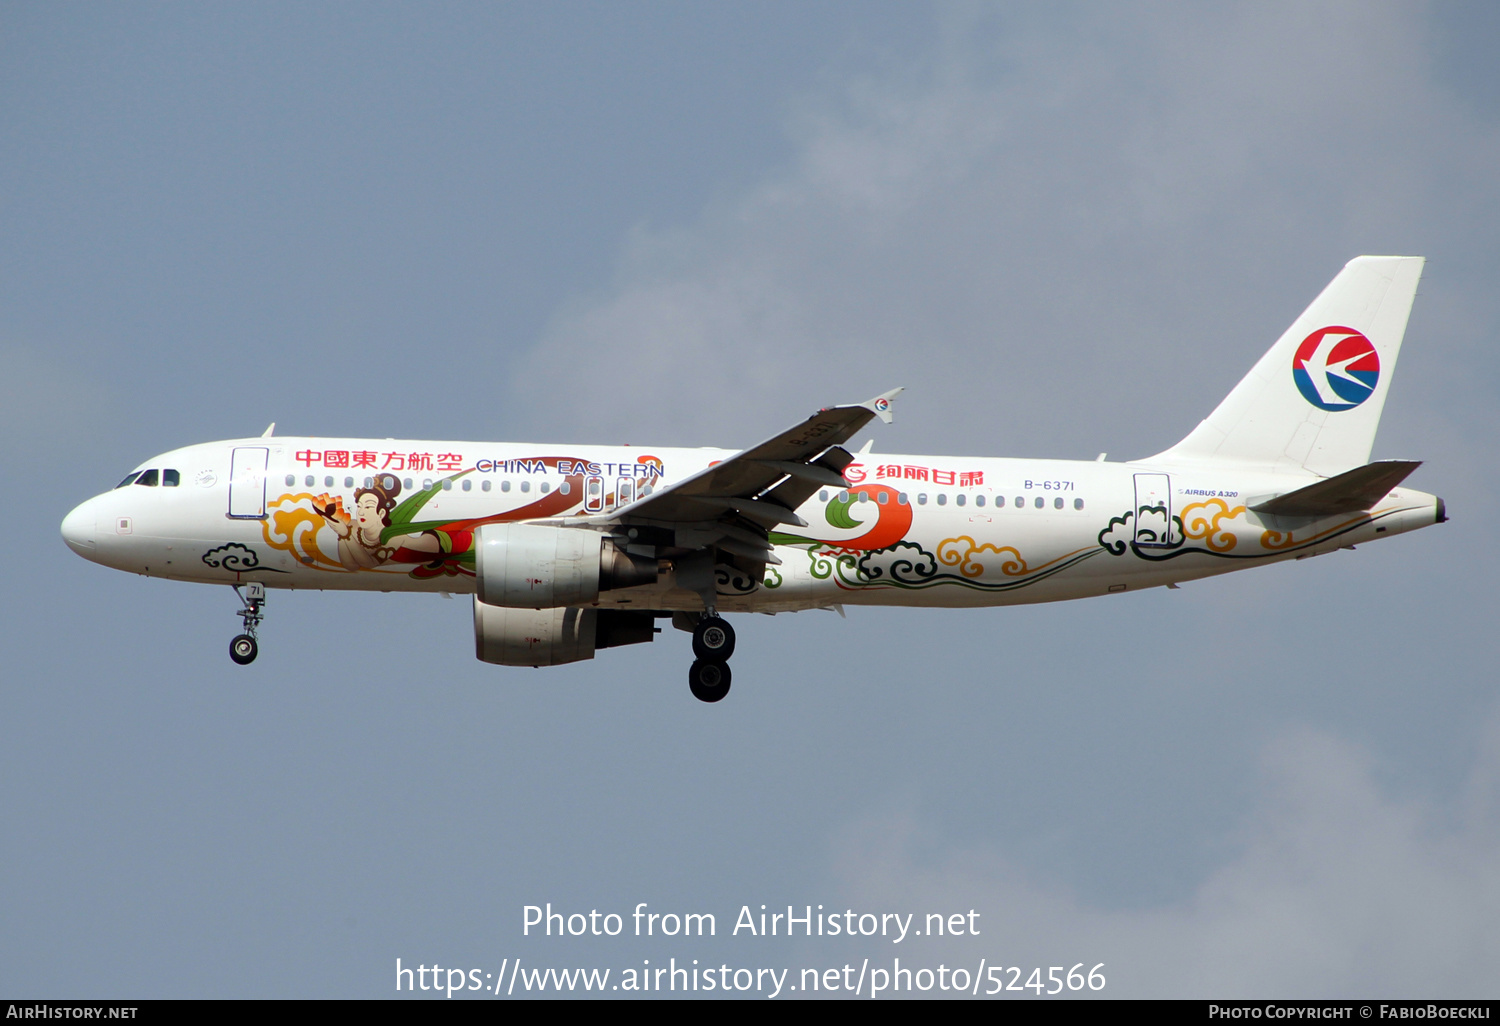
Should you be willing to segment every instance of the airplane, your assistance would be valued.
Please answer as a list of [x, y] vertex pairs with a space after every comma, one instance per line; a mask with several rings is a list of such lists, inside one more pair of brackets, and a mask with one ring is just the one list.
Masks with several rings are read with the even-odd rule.
[[1447, 520], [1443, 499], [1401, 486], [1419, 461], [1368, 459], [1424, 263], [1420, 257], [1362, 256], [1350, 261], [1209, 416], [1175, 446], [1145, 459], [1117, 462], [875, 454], [844, 445], [876, 417], [888, 425], [898, 388], [863, 403], [830, 407], [749, 449], [655, 448], [276, 436], [274, 422], [262, 436], [181, 447], [145, 461], [114, 488], [73, 508], [60, 525], [65, 544], [87, 560], [149, 577], [232, 586], [241, 599], [242, 632], [230, 643], [234, 663], [255, 661], [268, 588], [472, 593], [476, 656], [503, 666], [550, 666], [594, 658], [600, 649], [653, 641], [659, 619], [692, 634], [691, 694], [712, 703], [729, 693], [736, 636], [724, 613], [773, 613], [863, 605], [973, 607], [1056, 601], [1131, 592], [1343, 549]]

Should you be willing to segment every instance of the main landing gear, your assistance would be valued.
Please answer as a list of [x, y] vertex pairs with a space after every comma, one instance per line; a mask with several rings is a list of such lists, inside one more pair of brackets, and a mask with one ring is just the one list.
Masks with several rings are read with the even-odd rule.
[[701, 701], [712, 703], [721, 700], [730, 690], [732, 675], [727, 661], [733, 653], [735, 646], [735, 634], [729, 623], [710, 611], [709, 615], [702, 617], [693, 625], [693, 648], [696, 658], [689, 671], [689, 683], [692, 694]]
[[246, 665], [254, 661], [258, 653], [257, 629], [264, 616], [265, 590], [263, 583], [251, 582], [244, 585], [245, 590], [242, 594], [238, 584], [233, 586], [245, 607], [240, 611], [244, 632], [233, 639], [230, 646], [230, 657], [236, 664]]

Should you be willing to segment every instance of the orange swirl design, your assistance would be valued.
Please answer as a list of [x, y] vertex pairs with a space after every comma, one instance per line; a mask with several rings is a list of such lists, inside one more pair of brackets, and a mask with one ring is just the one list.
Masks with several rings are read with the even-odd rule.
[[963, 576], [973, 578], [984, 573], [985, 567], [974, 556], [990, 552], [1001, 558], [1000, 572], [1007, 576], [1022, 576], [1028, 572], [1027, 563], [1016, 548], [1009, 546], [996, 546], [988, 543], [980, 544], [967, 535], [943, 540], [937, 548], [937, 558], [942, 564], [958, 568]]
[[1340, 532], [1350, 526], [1369, 518], [1369, 514], [1362, 514], [1301, 539], [1295, 539], [1293, 531], [1279, 531], [1267, 529], [1262, 535], [1260, 543], [1264, 549], [1283, 550], [1298, 545], [1307, 545], [1320, 539]]
[[315, 496], [310, 493], [285, 494], [268, 505], [269, 516], [261, 522], [264, 541], [272, 548], [289, 552], [302, 563], [311, 563], [322, 568], [344, 572], [345, 568], [337, 560], [322, 552], [318, 544], [317, 535], [326, 523], [325, 519], [308, 507], [321, 501], [326, 505], [330, 500], [328, 495]]
[[1184, 534], [1189, 539], [1202, 539], [1210, 550], [1216, 552], [1227, 552], [1235, 548], [1238, 540], [1232, 529], [1221, 527], [1221, 521], [1235, 518], [1247, 510], [1242, 504], [1231, 509], [1222, 499], [1216, 498], [1183, 507], [1181, 521]]

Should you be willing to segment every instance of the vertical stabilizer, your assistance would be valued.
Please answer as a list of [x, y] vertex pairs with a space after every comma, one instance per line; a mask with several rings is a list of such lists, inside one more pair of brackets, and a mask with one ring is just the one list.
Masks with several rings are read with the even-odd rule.
[[1425, 259], [1418, 257], [1362, 256], [1352, 259], [1205, 421], [1175, 446], [1152, 459], [1176, 462], [1226, 462], [1266, 469], [1331, 476], [1367, 463]]

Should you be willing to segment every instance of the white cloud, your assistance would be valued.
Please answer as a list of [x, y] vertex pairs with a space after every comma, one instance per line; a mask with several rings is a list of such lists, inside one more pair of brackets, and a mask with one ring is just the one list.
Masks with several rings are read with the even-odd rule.
[[558, 315], [528, 361], [514, 400], [537, 432], [684, 444], [747, 444], [813, 407], [908, 384], [902, 428], [877, 443], [888, 450], [927, 445], [951, 452], [967, 432], [977, 453], [1092, 456], [1101, 446], [1140, 456], [1184, 435], [1352, 254], [1432, 246], [1441, 231], [1468, 231], [1467, 190], [1488, 189], [1470, 169], [1500, 164], [1495, 128], [1472, 122], [1432, 80], [1423, 8], [1402, 4], [1085, 7], [1074, 20], [1010, 22], [1006, 11], [950, 14], [938, 50], [903, 70], [847, 80], [835, 95], [808, 98], [790, 129], [800, 145], [796, 161], [681, 227], [638, 230], [625, 246], [613, 283]]
[[1398, 793], [1378, 782], [1368, 753], [1335, 737], [1304, 729], [1288, 731], [1267, 747], [1255, 810], [1230, 840], [1236, 852], [1177, 904], [1144, 909], [1106, 909], [1083, 903], [1063, 883], [1031, 877], [992, 849], [944, 850], [945, 846], [910, 811], [868, 821], [846, 831], [834, 848], [837, 877], [852, 907], [928, 911], [984, 909], [987, 933], [976, 939], [912, 945], [911, 959], [968, 965], [983, 954], [1005, 964], [1043, 965], [1105, 962], [1109, 997], [1490, 997], [1500, 956], [1500, 721], [1491, 724], [1462, 801], [1453, 809]]

